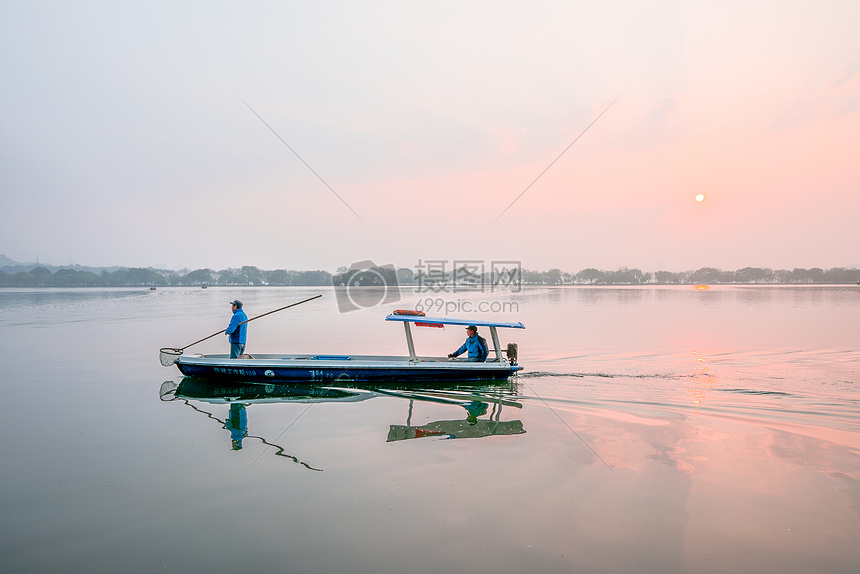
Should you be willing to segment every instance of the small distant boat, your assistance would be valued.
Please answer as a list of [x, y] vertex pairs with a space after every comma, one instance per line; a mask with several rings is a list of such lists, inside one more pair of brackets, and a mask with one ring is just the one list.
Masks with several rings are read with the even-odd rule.
[[156, 289], [156, 287], [154, 286], [152, 286], [148, 289], [151, 291], [155, 291]]
[[203, 289], [207, 289], [208, 285], [206, 284], [202, 284], [201, 287]]
[[[517, 364], [518, 347], [510, 342], [503, 351], [498, 336], [498, 328], [524, 329], [522, 322], [504, 322], [427, 317], [417, 311], [398, 311], [387, 316], [385, 321], [403, 322], [409, 352], [408, 356], [307, 354], [285, 354], [243, 355], [237, 359], [230, 359], [228, 354], [204, 355], [200, 354], [180, 356], [174, 361], [183, 375], [206, 379], [251, 382], [298, 382], [327, 383], [407, 381], [411, 382], [478, 381], [505, 380], [523, 368]], [[419, 356], [415, 351], [411, 328], [414, 322], [420, 326], [471, 325], [488, 328], [492, 339], [492, 347], [485, 362], [450, 359], [446, 356]]]

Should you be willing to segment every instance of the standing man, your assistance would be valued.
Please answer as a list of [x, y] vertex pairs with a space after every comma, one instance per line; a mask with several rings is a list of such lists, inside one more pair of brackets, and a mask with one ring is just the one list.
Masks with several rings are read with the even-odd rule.
[[242, 309], [243, 303], [238, 299], [230, 302], [233, 315], [229, 324], [225, 332], [228, 336], [230, 341], [231, 350], [230, 359], [238, 358], [244, 351], [246, 341], [247, 329], [247, 316]]
[[485, 362], [488, 355], [488, 347], [486, 339], [477, 334], [477, 326], [471, 325], [466, 328], [468, 337], [462, 346], [453, 353], [448, 355], [449, 358], [454, 358], [466, 351], [468, 351], [467, 361], [472, 362]]

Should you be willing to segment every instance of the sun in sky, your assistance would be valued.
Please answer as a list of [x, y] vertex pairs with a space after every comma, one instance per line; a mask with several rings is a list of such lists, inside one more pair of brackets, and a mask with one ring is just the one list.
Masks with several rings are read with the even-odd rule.
[[700, 203], [704, 201], [705, 197], [705, 195], [701, 193], [700, 193], [695, 196], [695, 201]]

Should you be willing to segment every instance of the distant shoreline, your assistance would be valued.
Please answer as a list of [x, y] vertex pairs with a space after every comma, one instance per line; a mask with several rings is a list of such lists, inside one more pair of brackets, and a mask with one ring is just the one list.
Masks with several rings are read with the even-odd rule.
[[316, 287], [327, 286], [416, 286], [427, 292], [473, 292], [487, 289], [500, 291], [519, 286], [652, 286], [675, 285], [860, 285], [860, 269], [848, 268], [775, 270], [767, 268], [745, 268], [729, 271], [706, 267], [694, 271], [676, 272], [663, 271], [649, 272], [623, 267], [613, 271], [590, 268], [571, 273], [555, 269], [541, 271], [513, 268], [500, 273], [479, 273], [464, 267], [448, 271], [430, 273], [404, 268], [383, 267], [358, 270], [342, 268], [335, 274], [320, 270], [301, 271], [283, 270], [263, 270], [250, 266], [220, 270], [202, 269], [187, 272], [141, 268], [115, 268], [108, 269], [53, 267], [55, 272], [45, 266], [7, 266], [0, 269], [0, 287], [149, 287], [229, 287], [274, 286]]

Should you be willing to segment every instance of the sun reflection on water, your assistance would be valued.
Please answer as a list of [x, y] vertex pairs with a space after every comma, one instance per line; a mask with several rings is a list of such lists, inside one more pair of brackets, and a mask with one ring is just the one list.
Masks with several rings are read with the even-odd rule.
[[694, 415], [700, 415], [700, 408], [706, 397], [712, 390], [716, 381], [715, 376], [709, 370], [707, 365], [708, 359], [697, 351], [693, 351], [692, 355], [699, 364], [694, 370], [693, 374], [694, 382], [693, 386], [687, 389], [693, 398]]

